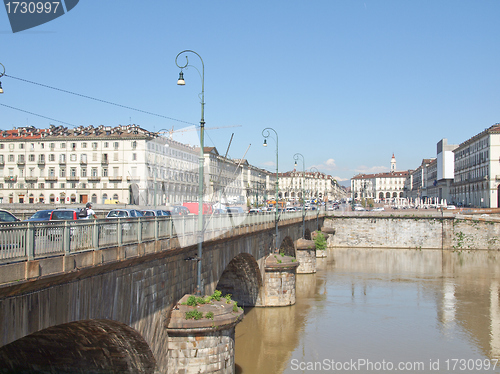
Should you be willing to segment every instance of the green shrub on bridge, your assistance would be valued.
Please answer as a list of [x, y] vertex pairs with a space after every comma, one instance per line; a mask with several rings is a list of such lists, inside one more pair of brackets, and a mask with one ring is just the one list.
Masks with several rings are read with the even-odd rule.
[[316, 250], [325, 250], [327, 246], [327, 242], [324, 236], [321, 231], [317, 231], [317, 234], [314, 240], [316, 248]]

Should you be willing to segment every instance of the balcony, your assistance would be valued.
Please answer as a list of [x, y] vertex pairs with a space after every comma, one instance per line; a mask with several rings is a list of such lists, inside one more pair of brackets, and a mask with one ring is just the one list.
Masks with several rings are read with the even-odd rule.
[[121, 177], [123, 176], [109, 176], [109, 181], [112, 182], [121, 182], [123, 178]]
[[19, 160], [17, 162], [18, 167], [19, 166], [24, 166], [25, 164], [25, 160], [23, 159]]
[[137, 182], [140, 181], [140, 177], [138, 176], [127, 176], [127, 181], [133, 181]]
[[102, 179], [98, 176], [89, 176], [88, 179], [89, 182], [98, 182]]
[[46, 180], [44, 181], [55, 182], [56, 182], [58, 178], [55, 176], [47, 176], [43, 178]]
[[67, 181], [76, 182], [78, 182], [80, 178], [77, 176], [69, 176], [65, 179], [67, 179]]
[[37, 162], [38, 166], [45, 166], [45, 159], [39, 159]]
[[109, 160], [106, 158], [107, 159], [102, 159], [101, 161], [101, 165], [107, 165], [109, 164]]
[[17, 182], [17, 176], [5, 176], [4, 179], [5, 182]]
[[26, 182], [29, 183], [34, 183], [38, 181], [38, 177], [34, 176], [26, 176], [25, 179]]

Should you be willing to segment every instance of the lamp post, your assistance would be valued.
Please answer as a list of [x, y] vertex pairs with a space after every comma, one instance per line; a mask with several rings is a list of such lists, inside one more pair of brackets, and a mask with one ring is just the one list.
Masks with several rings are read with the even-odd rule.
[[[204, 118], [204, 64], [203, 60], [199, 54], [191, 50], [185, 50], [177, 54], [175, 61], [176, 65], [181, 69], [177, 84], [183, 86], [185, 85], [183, 74], [183, 69], [192, 66], [199, 72], [197, 68], [189, 64], [187, 53], [192, 53], [199, 57], [202, 65], [201, 81], [202, 85], [202, 90], [200, 95], [201, 103], [200, 137], [199, 175], [198, 208], [198, 243], [197, 266], [197, 293], [201, 294], [203, 285], [201, 279], [202, 253], [203, 231], [203, 198], [204, 176], [204, 127], [205, 123]], [[186, 65], [179, 65], [178, 60], [179, 56], [186, 53]]]
[[303, 168], [302, 193], [302, 236], [305, 240], [305, 190], [304, 186], [305, 182], [305, 161], [304, 156], [300, 153], [296, 153], [294, 156], [295, 163], [295, 167], [297, 167], [297, 162], [299, 158], [302, 158]]
[[278, 207], [278, 192], [279, 188], [278, 171], [278, 135], [276, 131], [272, 128], [265, 128], [262, 132], [262, 136], [264, 137], [264, 141], [263, 146], [267, 148], [267, 139], [270, 135], [270, 130], [274, 131], [276, 138], [276, 174], [275, 199], [276, 203], [275, 208], [275, 231], [276, 229], [275, 237], [276, 235], [275, 244], [275, 253], [279, 252], [278, 229], [279, 216]]
[[[5, 67], [4, 65], [0, 63], [1, 68], [2, 66], [3, 72], [0, 72], [0, 78], [5, 75]], [[3, 94], [4, 92], [1, 85], [1, 81], [0, 83], [0, 94]]]
[[[317, 219], [316, 221], [317, 225], [318, 230], [319, 228], [319, 211], [320, 207], [319, 200], [319, 190], [317, 190]], [[312, 173], [314, 171], [319, 173], [319, 170], [315, 167], [311, 167], [310, 169]], [[326, 207], [326, 202], [325, 204], [325, 209]]]

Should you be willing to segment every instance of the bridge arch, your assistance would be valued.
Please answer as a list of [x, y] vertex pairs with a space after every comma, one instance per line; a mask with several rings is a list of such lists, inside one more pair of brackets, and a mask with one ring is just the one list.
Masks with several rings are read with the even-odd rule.
[[239, 306], [256, 306], [260, 301], [260, 294], [262, 287], [262, 276], [257, 261], [251, 254], [245, 253], [241, 253], [232, 259], [223, 272], [218, 282], [216, 289], [221, 291], [223, 295], [227, 294], [231, 294], [233, 300], [237, 301]]
[[107, 373], [135, 373], [150, 374], [154, 373], [156, 363], [150, 348], [144, 339], [137, 331], [122, 323], [110, 320], [85, 320], [53, 326], [28, 335], [0, 348], [0, 361], [9, 366], [2, 368], [15, 372]]

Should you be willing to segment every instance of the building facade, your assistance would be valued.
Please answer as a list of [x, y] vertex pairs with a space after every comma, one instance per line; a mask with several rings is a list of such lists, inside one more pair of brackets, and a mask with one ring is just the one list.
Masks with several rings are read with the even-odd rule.
[[494, 208], [500, 207], [500, 196], [499, 192], [500, 184], [500, 124], [495, 124], [459, 145], [458, 147], [453, 150], [455, 167], [454, 181], [451, 190], [452, 201], [456, 204], [467, 206]]
[[372, 199], [377, 203], [388, 201], [395, 199], [404, 198], [405, 194], [405, 183], [410, 171], [396, 171], [396, 160], [394, 154], [393, 154], [391, 159], [390, 172], [373, 174], [359, 174], [351, 179], [351, 193], [353, 199], [359, 201], [363, 199]]

